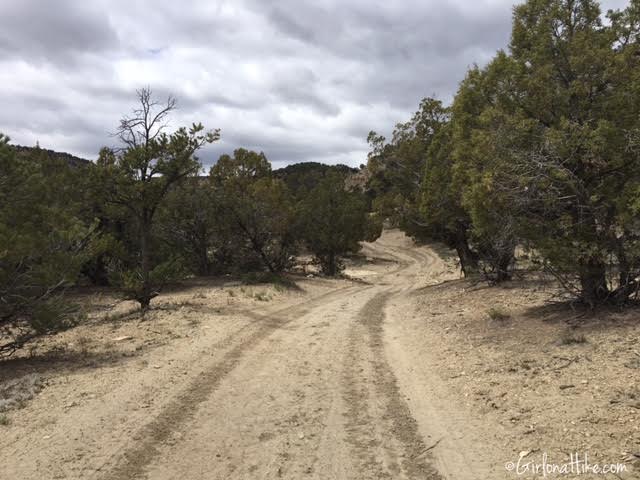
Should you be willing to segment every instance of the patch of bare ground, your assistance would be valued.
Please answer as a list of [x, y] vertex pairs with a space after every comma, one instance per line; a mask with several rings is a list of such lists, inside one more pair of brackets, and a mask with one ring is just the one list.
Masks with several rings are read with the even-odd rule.
[[167, 291], [154, 302], [155, 308], [142, 319], [132, 303], [118, 301], [100, 289], [77, 294], [89, 312], [87, 322], [0, 362], [0, 478], [38, 479], [209, 479], [213, 478], [420, 479], [491, 480], [540, 477], [507, 472], [504, 464], [518, 460], [540, 462], [546, 452], [549, 462], [563, 463], [571, 453], [589, 454], [590, 463], [623, 463], [631, 470], [618, 478], [638, 478], [634, 465], [640, 457], [640, 324], [637, 310], [596, 312], [591, 315], [549, 302], [557, 292], [553, 285], [528, 274], [497, 288], [461, 279], [449, 252], [439, 246], [416, 246], [399, 231], [385, 231], [382, 237], [348, 260], [345, 278], [332, 280], [303, 273], [295, 279], [299, 288], [266, 284], [245, 285], [227, 279], [200, 279]]
[[[297, 278], [299, 289], [282, 288], [278, 285], [243, 285], [238, 282], [210, 282], [200, 280], [165, 293], [154, 302], [154, 307], [143, 319], [132, 302], [120, 302], [112, 295], [97, 291], [79, 293], [77, 299], [84, 303], [89, 313], [87, 321], [71, 330], [43, 340], [9, 358], [0, 360], [0, 393], [4, 407], [0, 427], [0, 450], [3, 460], [0, 470], [0, 478], [86, 478], [97, 475], [120, 457], [123, 448], [132, 443], [144, 448], [141, 438], [163, 440], [174, 426], [186, 420], [197, 403], [233, 365], [243, 350], [262, 338], [279, 321], [278, 312], [302, 305], [327, 293], [352, 286], [352, 282]], [[149, 453], [141, 449], [136, 462], [144, 462]], [[111, 475], [117, 477], [117, 469]]]
[[[450, 478], [468, 478], [461, 471], [470, 464], [486, 473], [475, 478], [516, 478], [515, 473], [505, 471], [504, 465], [526, 454], [522, 463], [542, 461], [542, 455], [546, 453], [550, 462], [564, 464], [572, 453], [588, 454], [590, 463], [624, 463], [629, 470], [619, 478], [637, 478], [640, 456], [640, 318], [638, 310], [585, 312], [572, 309], [569, 304], [549, 304], [557, 292], [551, 284], [529, 276], [501, 287], [488, 287], [465, 280], [455, 280], [417, 290], [409, 298], [409, 303], [392, 307], [403, 311], [405, 321], [388, 325], [387, 331], [404, 350], [394, 357], [404, 359], [409, 373], [400, 374], [408, 391], [421, 381], [431, 393], [427, 399], [417, 400], [415, 410], [424, 410], [434, 429], [441, 423], [445, 443], [461, 452], [456, 463], [456, 455], [445, 452], [438, 467]], [[468, 443], [470, 439], [483, 445], [479, 450]], [[602, 475], [581, 475], [580, 478], [602, 478]], [[457, 425], [465, 433], [450, 431]], [[456, 402], [448, 410], [446, 402]], [[531, 473], [527, 478], [538, 478]]]

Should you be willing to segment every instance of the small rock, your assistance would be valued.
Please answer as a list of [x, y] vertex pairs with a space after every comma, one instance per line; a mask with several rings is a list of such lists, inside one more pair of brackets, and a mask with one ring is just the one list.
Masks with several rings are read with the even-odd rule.
[[126, 341], [131, 340], [134, 338], [131, 336], [122, 336], [114, 339], [113, 341], [118, 342]]

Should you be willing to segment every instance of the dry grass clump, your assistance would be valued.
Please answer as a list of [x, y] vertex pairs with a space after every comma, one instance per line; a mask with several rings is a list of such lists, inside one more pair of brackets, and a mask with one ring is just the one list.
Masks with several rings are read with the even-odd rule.
[[505, 309], [501, 307], [491, 307], [487, 312], [488, 317], [493, 321], [502, 322], [511, 319], [511, 314]]
[[44, 388], [44, 383], [42, 377], [37, 374], [30, 374], [17, 379], [10, 380], [0, 384], [0, 412], [4, 412], [15, 409], [21, 408], [39, 392]]

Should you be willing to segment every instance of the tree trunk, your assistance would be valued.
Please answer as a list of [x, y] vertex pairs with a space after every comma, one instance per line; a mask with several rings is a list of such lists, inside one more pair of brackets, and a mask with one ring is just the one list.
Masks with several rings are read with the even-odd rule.
[[462, 272], [464, 276], [466, 276], [473, 271], [477, 271], [479, 267], [477, 254], [469, 247], [467, 235], [465, 229], [460, 229], [455, 233], [454, 242], [454, 247], [458, 255]]
[[582, 264], [580, 270], [580, 279], [582, 300], [592, 308], [609, 298], [609, 290], [606, 277], [606, 266], [599, 260], [595, 259], [592, 259]]
[[331, 252], [333, 253], [328, 254], [326, 258], [325, 264], [323, 265], [323, 269], [328, 276], [335, 276], [337, 272], [337, 266], [336, 257], [335, 253]]
[[506, 254], [501, 256], [496, 266], [496, 283], [500, 283], [511, 279], [511, 273], [510, 269], [513, 259], [513, 255]]
[[145, 295], [138, 298], [138, 302], [140, 303], [142, 312], [146, 312], [150, 307], [150, 303], [151, 299], [149, 295]]
[[198, 274], [201, 276], [208, 276], [211, 271], [211, 267], [208, 255], [208, 247], [206, 242], [199, 242], [197, 247], [198, 253]]
[[625, 237], [630, 237], [629, 233], [625, 231], [625, 236], [618, 240], [616, 247], [619, 266], [619, 281], [617, 287], [613, 293], [616, 303], [623, 303], [627, 301], [630, 295], [637, 291], [638, 286], [635, 280], [635, 276], [631, 271], [631, 266], [626, 253], [624, 241]]
[[141, 230], [140, 235], [141, 261], [141, 290], [138, 300], [143, 311], [149, 308], [152, 297], [152, 287], [150, 279], [151, 263], [151, 258], [150, 245], [151, 241], [150, 236], [151, 227], [150, 223], [144, 217], [140, 226]]
[[94, 261], [89, 263], [83, 267], [82, 271], [84, 275], [88, 277], [93, 285], [100, 286], [109, 286], [110, 284], [108, 273], [108, 269], [105, 261], [106, 255], [100, 254]]

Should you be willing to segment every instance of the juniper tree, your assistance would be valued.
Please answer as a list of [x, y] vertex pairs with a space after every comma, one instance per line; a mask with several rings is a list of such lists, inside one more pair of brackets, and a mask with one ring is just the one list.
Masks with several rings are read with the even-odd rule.
[[0, 354], [10, 354], [35, 338], [57, 332], [72, 325], [78, 316], [78, 310], [64, 298], [64, 291], [78, 280], [82, 266], [98, 250], [99, 242], [95, 234], [95, 225], [92, 221], [84, 222], [81, 213], [81, 193], [79, 187], [85, 174], [84, 167], [71, 167], [65, 162], [51, 159], [36, 149], [26, 154], [17, 155], [8, 138], [0, 133]]
[[640, 231], [632, 205], [640, 183], [640, 163], [635, 142], [640, 120], [640, 46], [638, 42], [640, 27], [639, 4], [634, 0], [625, 11], [609, 13], [609, 22], [603, 23], [598, 3], [590, 0], [531, 0], [515, 9], [509, 61], [511, 66], [503, 72], [501, 81], [507, 86], [501, 100], [511, 110], [489, 131], [494, 143], [510, 159], [495, 173], [520, 220], [520, 232], [564, 285], [591, 306], [608, 300], [623, 301], [638, 288], [637, 280], [640, 270]]
[[253, 267], [248, 260], [255, 259], [254, 268], [264, 268], [275, 274], [283, 271], [289, 264], [296, 247], [294, 232], [294, 209], [293, 198], [285, 183], [272, 175], [271, 166], [264, 154], [237, 148], [233, 156], [223, 155], [211, 170], [210, 175], [218, 216], [218, 221], [228, 226], [234, 238], [234, 247], [237, 258], [236, 264], [246, 270]]
[[344, 184], [344, 177], [335, 172], [329, 172], [301, 203], [299, 207], [300, 229], [301, 238], [319, 262], [324, 273], [332, 276], [337, 274], [342, 268], [341, 257], [347, 254], [360, 251], [360, 241], [374, 241], [381, 233], [381, 223], [370, 215], [366, 199], [361, 192], [346, 191]]

